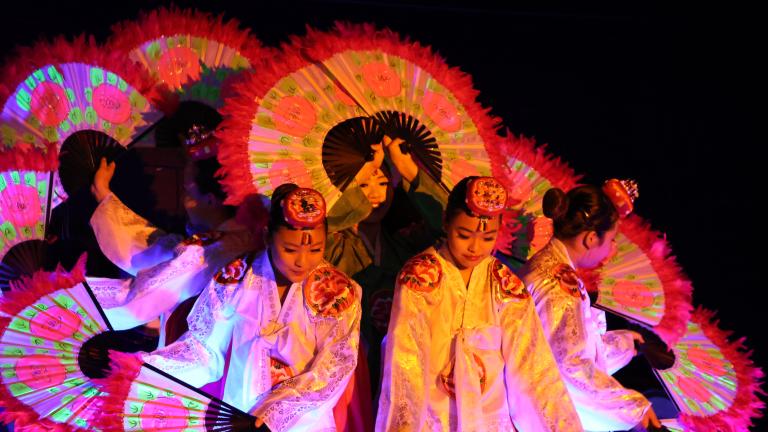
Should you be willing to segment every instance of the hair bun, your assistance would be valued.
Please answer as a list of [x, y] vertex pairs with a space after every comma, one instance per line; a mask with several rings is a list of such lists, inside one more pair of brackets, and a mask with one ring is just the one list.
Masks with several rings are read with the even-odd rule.
[[550, 188], [545, 194], [543, 198], [543, 212], [545, 216], [554, 220], [558, 219], [566, 214], [568, 209], [568, 199], [566, 193], [562, 190], [558, 188]]

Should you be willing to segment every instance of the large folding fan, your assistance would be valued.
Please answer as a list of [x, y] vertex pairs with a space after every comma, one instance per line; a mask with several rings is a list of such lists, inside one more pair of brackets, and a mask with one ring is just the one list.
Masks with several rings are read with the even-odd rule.
[[552, 221], [543, 215], [542, 206], [543, 197], [547, 190], [556, 187], [566, 191], [577, 185], [580, 179], [566, 163], [548, 153], [545, 146], [536, 146], [534, 139], [514, 135], [508, 131], [506, 136], [497, 140], [488, 150], [493, 170], [493, 175], [503, 183], [508, 192], [507, 208], [502, 217], [503, 226], [496, 245], [497, 249], [509, 258], [504, 260], [512, 266], [517, 268], [548, 242], [553, 234]]
[[685, 277], [671, 252], [670, 247], [662, 235], [650, 229], [649, 225], [636, 215], [631, 215], [619, 222], [619, 232], [616, 237], [617, 253], [596, 270], [580, 272], [589, 292], [597, 293], [595, 306], [648, 326], [671, 347], [684, 333], [692, 308], [692, 283]]
[[20, 48], [14, 57], [7, 62], [3, 69], [3, 84], [0, 88], [0, 100], [3, 106], [0, 122], [3, 150], [34, 148], [44, 152], [51, 142], [61, 145], [68, 136], [79, 130], [95, 130], [105, 133], [126, 146], [163, 115], [150, 103], [160, 100], [153, 80], [120, 55], [98, 46], [92, 38], [81, 37], [71, 41], [60, 38], [52, 42], [42, 42], [30, 47]]
[[[390, 31], [377, 31], [371, 26], [339, 25], [330, 33], [313, 31], [283, 47], [283, 54], [235, 87], [236, 96], [228, 100], [223, 109], [225, 119], [219, 131], [223, 144], [218, 155], [223, 167], [225, 188], [231, 203], [239, 203], [248, 193], [259, 192], [269, 195], [276, 186], [289, 181], [320, 190], [330, 207], [337, 200], [349, 179], [364, 163], [370, 144], [376, 143], [380, 132], [363, 133], [355, 140], [353, 132], [338, 129], [353, 125], [355, 118], [367, 117], [376, 119], [383, 132], [406, 141], [404, 150], [414, 154], [420, 166], [448, 189], [465, 175], [490, 175], [490, 164], [485, 147], [494, 137], [496, 121], [483, 110], [476, 101], [469, 76], [449, 67], [428, 48], [404, 40]], [[347, 150], [333, 142], [337, 132], [350, 137]], [[348, 151], [349, 157], [335, 155], [335, 151]]]
[[222, 89], [226, 80], [233, 75], [252, 68], [255, 63], [268, 56], [269, 49], [262, 47], [259, 41], [249, 34], [248, 30], [241, 29], [237, 21], [193, 10], [182, 10], [174, 7], [157, 9], [143, 14], [136, 20], [122, 22], [113, 26], [109, 47], [136, 62], [156, 79], [166, 85], [171, 91], [176, 92], [182, 101], [197, 101], [218, 109], [223, 103]]
[[763, 374], [753, 363], [743, 344], [743, 340], [729, 341], [730, 333], [721, 330], [714, 319], [714, 313], [700, 308], [693, 313], [685, 334], [671, 347], [675, 358], [674, 365], [665, 369], [653, 369], [657, 376], [680, 411], [676, 424], [670, 422], [671, 426], [687, 431], [712, 431], [733, 432], [746, 430], [751, 426], [752, 420], [760, 416], [760, 410], [765, 406], [758, 395], [762, 393], [760, 387]]
[[0, 288], [4, 291], [10, 290], [10, 284], [23, 276], [29, 276], [44, 264], [46, 246], [45, 237], [49, 214], [48, 210], [51, 190], [48, 185], [52, 179], [52, 173], [28, 170], [11, 170], [0, 172]]
[[51, 428], [57, 426], [66, 430], [94, 430], [93, 421], [100, 412], [103, 402], [101, 389], [91, 380], [103, 372], [99, 366], [98, 357], [90, 354], [100, 338], [110, 327], [89, 290], [84, 284], [85, 257], [83, 256], [70, 274], [60, 268], [52, 273], [40, 271], [21, 282], [17, 289], [7, 294], [0, 302], [0, 309], [4, 314], [0, 321], [0, 366], [2, 373], [0, 388], [0, 400], [5, 409], [2, 415], [3, 421], [13, 421], [20, 427], [26, 424], [35, 424]]
[[267, 428], [256, 428], [255, 423], [256, 418], [222, 401], [203, 392], [148, 364], [142, 362], [137, 356], [118, 352], [110, 353], [112, 369], [110, 375], [105, 381], [105, 389], [108, 393], [104, 407], [104, 415], [100, 417], [98, 425], [106, 432], [140, 432], [179, 431], [191, 432], [200, 431], [241, 432], [265, 430]]

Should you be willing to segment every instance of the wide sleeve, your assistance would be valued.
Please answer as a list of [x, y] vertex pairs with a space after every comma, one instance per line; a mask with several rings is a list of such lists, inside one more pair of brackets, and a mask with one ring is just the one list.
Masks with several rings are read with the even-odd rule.
[[181, 235], [169, 234], [156, 227], [124, 205], [113, 193], [99, 203], [91, 218], [90, 223], [100, 248], [106, 257], [116, 265], [129, 274], [136, 275], [140, 270], [148, 268], [172, 258], [174, 254], [174, 248], [182, 239]]
[[359, 186], [353, 184], [346, 189], [327, 214], [328, 232], [338, 232], [352, 227], [368, 217], [372, 210], [372, 206]]
[[282, 432], [295, 427], [299, 430], [312, 430], [313, 417], [303, 415], [309, 412], [325, 412], [330, 413], [345, 389], [356, 367], [359, 343], [359, 334], [361, 311], [360, 300], [361, 288], [355, 283], [347, 278], [350, 290], [355, 297], [350, 306], [336, 315], [325, 317], [314, 317], [317, 321], [315, 327], [316, 355], [304, 371], [282, 382], [270, 391], [262, 395], [251, 411], [252, 415], [262, 419], [271, 431]]
[[626, 330], [614, 330], [609, 331], [602, 335], [602, 340], [604, 347], [605, 363], [608, 374], [613, 374], [628, 364], [636, 354], [636, 351], [633, 338], [630, 331]]
[[177, 341], [165, 347], [142, 356], [144, 361], [194, 386], [198, 387], [222, 378], [225, 365], [225, 356], [231, 339], [234, 326], [236, 303], [240, 295], [239, 285], [229, 284], [221, 284], [214, 281], [201, 293], [187, 318], [189, 330]]
[[510, 301], [505, 304], [501, 312], [501, 326], [504, 330], [502, 341], [502, 353], [505, 365], [504, 376], [507, 393], [507, 400], [512, 419], [517, 429], [527, 431], [582, 431], [579, 418], [561, 376], [530, 297]]
[[537, 300], [537, 308], [546, 334], [566, 385], [581, 420], [582, 426], [588, 430], [624, 430], [632, 428], [639, 423], [650, 406], [646, 398], [638, 392], [624, 387], [616, 380], [596, 365], [596, 351], [587, 349], [589, 337], [602, 337], [598, 334], [590, 336], [583, 320], [581, 306], [582, 300], [578, 293], [573, 294], [560, 287], [559, 282], [552, 278], [545, 278], [533, 289], [540, 294]]
[[208, 269], [209, 265], [205, 257], [206, 252], [203, 246], [193, 244], [180, 246], [174, 259], [159, 264], [149, 269], [139, 272], [129, 284], [115, 285], [113, 289], [123, 291], [108, 294], [102, 286], [96, 299], [111, 297], [110, 305], [103, 310], [116, 330], [129, 329], [153, 320], [161, 314], [171, 310], [187, 299], [197, 294], [204, 285], [197, 278], [206, 278], [210, 280]]
[[412, 264], [418, 260], [430, 258], [427, 254], [411, 258], [398, 276], [393, 302], [386, 341], [384, 364], [376, 427], [376, 431], [401, 431], [418, 430], [425, 424], [427, 400], [431, 384], [429, 376], [429, 350], [431, 343], [431, 335], [427, 311], [436, 300], [440, 288], [429, 284], [429, 272], [419, 270]]

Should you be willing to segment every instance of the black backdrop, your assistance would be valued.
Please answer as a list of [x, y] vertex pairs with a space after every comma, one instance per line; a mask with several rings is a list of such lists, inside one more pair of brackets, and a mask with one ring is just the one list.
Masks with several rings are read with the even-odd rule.
[[[719, 310], [722, 326], [746, 337], [759, 365], [768, 365], [768, 338], [759, 328], [764, 326], [766, 280], [760, 277], [765, 235], [761, 211], [765, 206], [765, 169], [761, 159], [765, 133], [759, 120], [764, 120], [766, 31], [756, 8], [737, 4], [663, 7], [641, 4], [571, 6], [519, 4], [498, 5], [488, 2], [373, 2], [343, 0], [304, 2], [176, 2], [239, 19], [267, 44], [277, 44], [293, 33], [303, 33], [305, 24], [326, 28], [335, 20], [368, 21], [391, 28], [434, 47], [448, 62], [473, 75], [482, 100], [514, 132], [531, 136], [568, 162], [590, 182], [599, 182], [610, 176], [637, 178], [641, 192], [636, 211], [667, 235], [683, 267], [695, 284], [695, 303]], [[7, 56], [14, 45], [30, 43], [39, 37], [87, 32], [105, 38], [113, 22], [136, 17], [137, 11], [165, 4], [157, 1], [16, 2], [2, 6], [0, 55]]]

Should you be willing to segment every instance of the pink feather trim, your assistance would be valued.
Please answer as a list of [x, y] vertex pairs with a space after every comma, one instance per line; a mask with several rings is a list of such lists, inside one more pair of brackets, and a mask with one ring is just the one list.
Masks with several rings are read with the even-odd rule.
[[248, 137], [251, 127], [251, 121], [258, 107], [259, 102], [278, 81], [293, 72], [347, 50], [378, 50], [400, 57], [417, 65], [425, 70], [452, 93], [466, 110], [479, 132], [488, 149], [498, 138], [496, 132], [500, 123], [499, 119], [489, 115], [489, 109], [482, 107], [476, 100], [478, 93], [473, 87], [471, 77], [458, 69], [450, 67], [431, 48], [409, 40], [388, 29], [377, 29], [373, 24], [353, 24], [337, 22], [332, 30], [324, 32], [309, 28], [303, 37], [293, 36], [290, 43], [283, 44], [281, 52], [258, 69], [258, 76], [253, 74], [245, 76], [233, 85], [238, 94], [227, 100], [221, 111], [224, 119], [216, 133], [223, 143], [217, 156], [223, 168], [218, 172], [223, 178], [222, 183], [227, 194], [227, 204], [238, 205], [247, 195], [258, 192], [251, 178], [248, 156]]
[[714, 319], [716, 313], [700, 307], [692, 313], [691, 321], [701, 326], [705, 336], [718, 347], [728, 361], [733, 364], [737, 377], [737, 388], [735, 400], [728, 409], [708, 417], [701, 417], [681, 414], [679, 419], [681, 424], [688, 430], [695, 431], [722, 431], [726, 432], [747, 431], [752, 425], [753, 420], [762, 417], [762, 410], [766, 406], [759, 396], [765, 396], [765, 392], [761, 388], [764, 375], [763, 371], [755, 365], [751, 358], [751, 353], [744, 345], [745, 337], [732, 341], [728, 340], [732, 333], [720, 329], [718, 320]]
[[[84, 253], [78, 260], [71, 272], [67, 272], [60, 265], [55, 272], [38, 271], [29, 277], [23, 278], [14, 285], [14, 290], [5, 294], [0, 301], [0, 310], [6, 314], [12, 316], [16, 315], [42, 297], [61, 289], [69, 288], [85, 280], [85, 269], [87, 257]], [[40, 419], [38, 413], [28, 406], [22, 403], [10, 394], [4, 384], [0, 384], [0, 405], [5, 409], [0, 415], [0, 420], [7, 424], [13, 422], [17, 429], [24, 427], [24, 430], [32, 430], [70, 432], [87, 430], [78, 427], [54, 422], [48, 419]], [[5, 317], [0, 317], [0, 325], [4, 330], [10, 324], [11, 318]]]
[[123, 416], [125, 403], [132, 384], [141, 370], [143, 362], [138, 354], [125, 353], [111, 350], [109, 351], [111, 371], [107, 377], [96, 381], [103, 386], [104, 393], [107, 393], [103, 407], [103, 415], [99, 416], [96, 421], [96, 426], [106, 432], [120, 432], [124, 431]]

